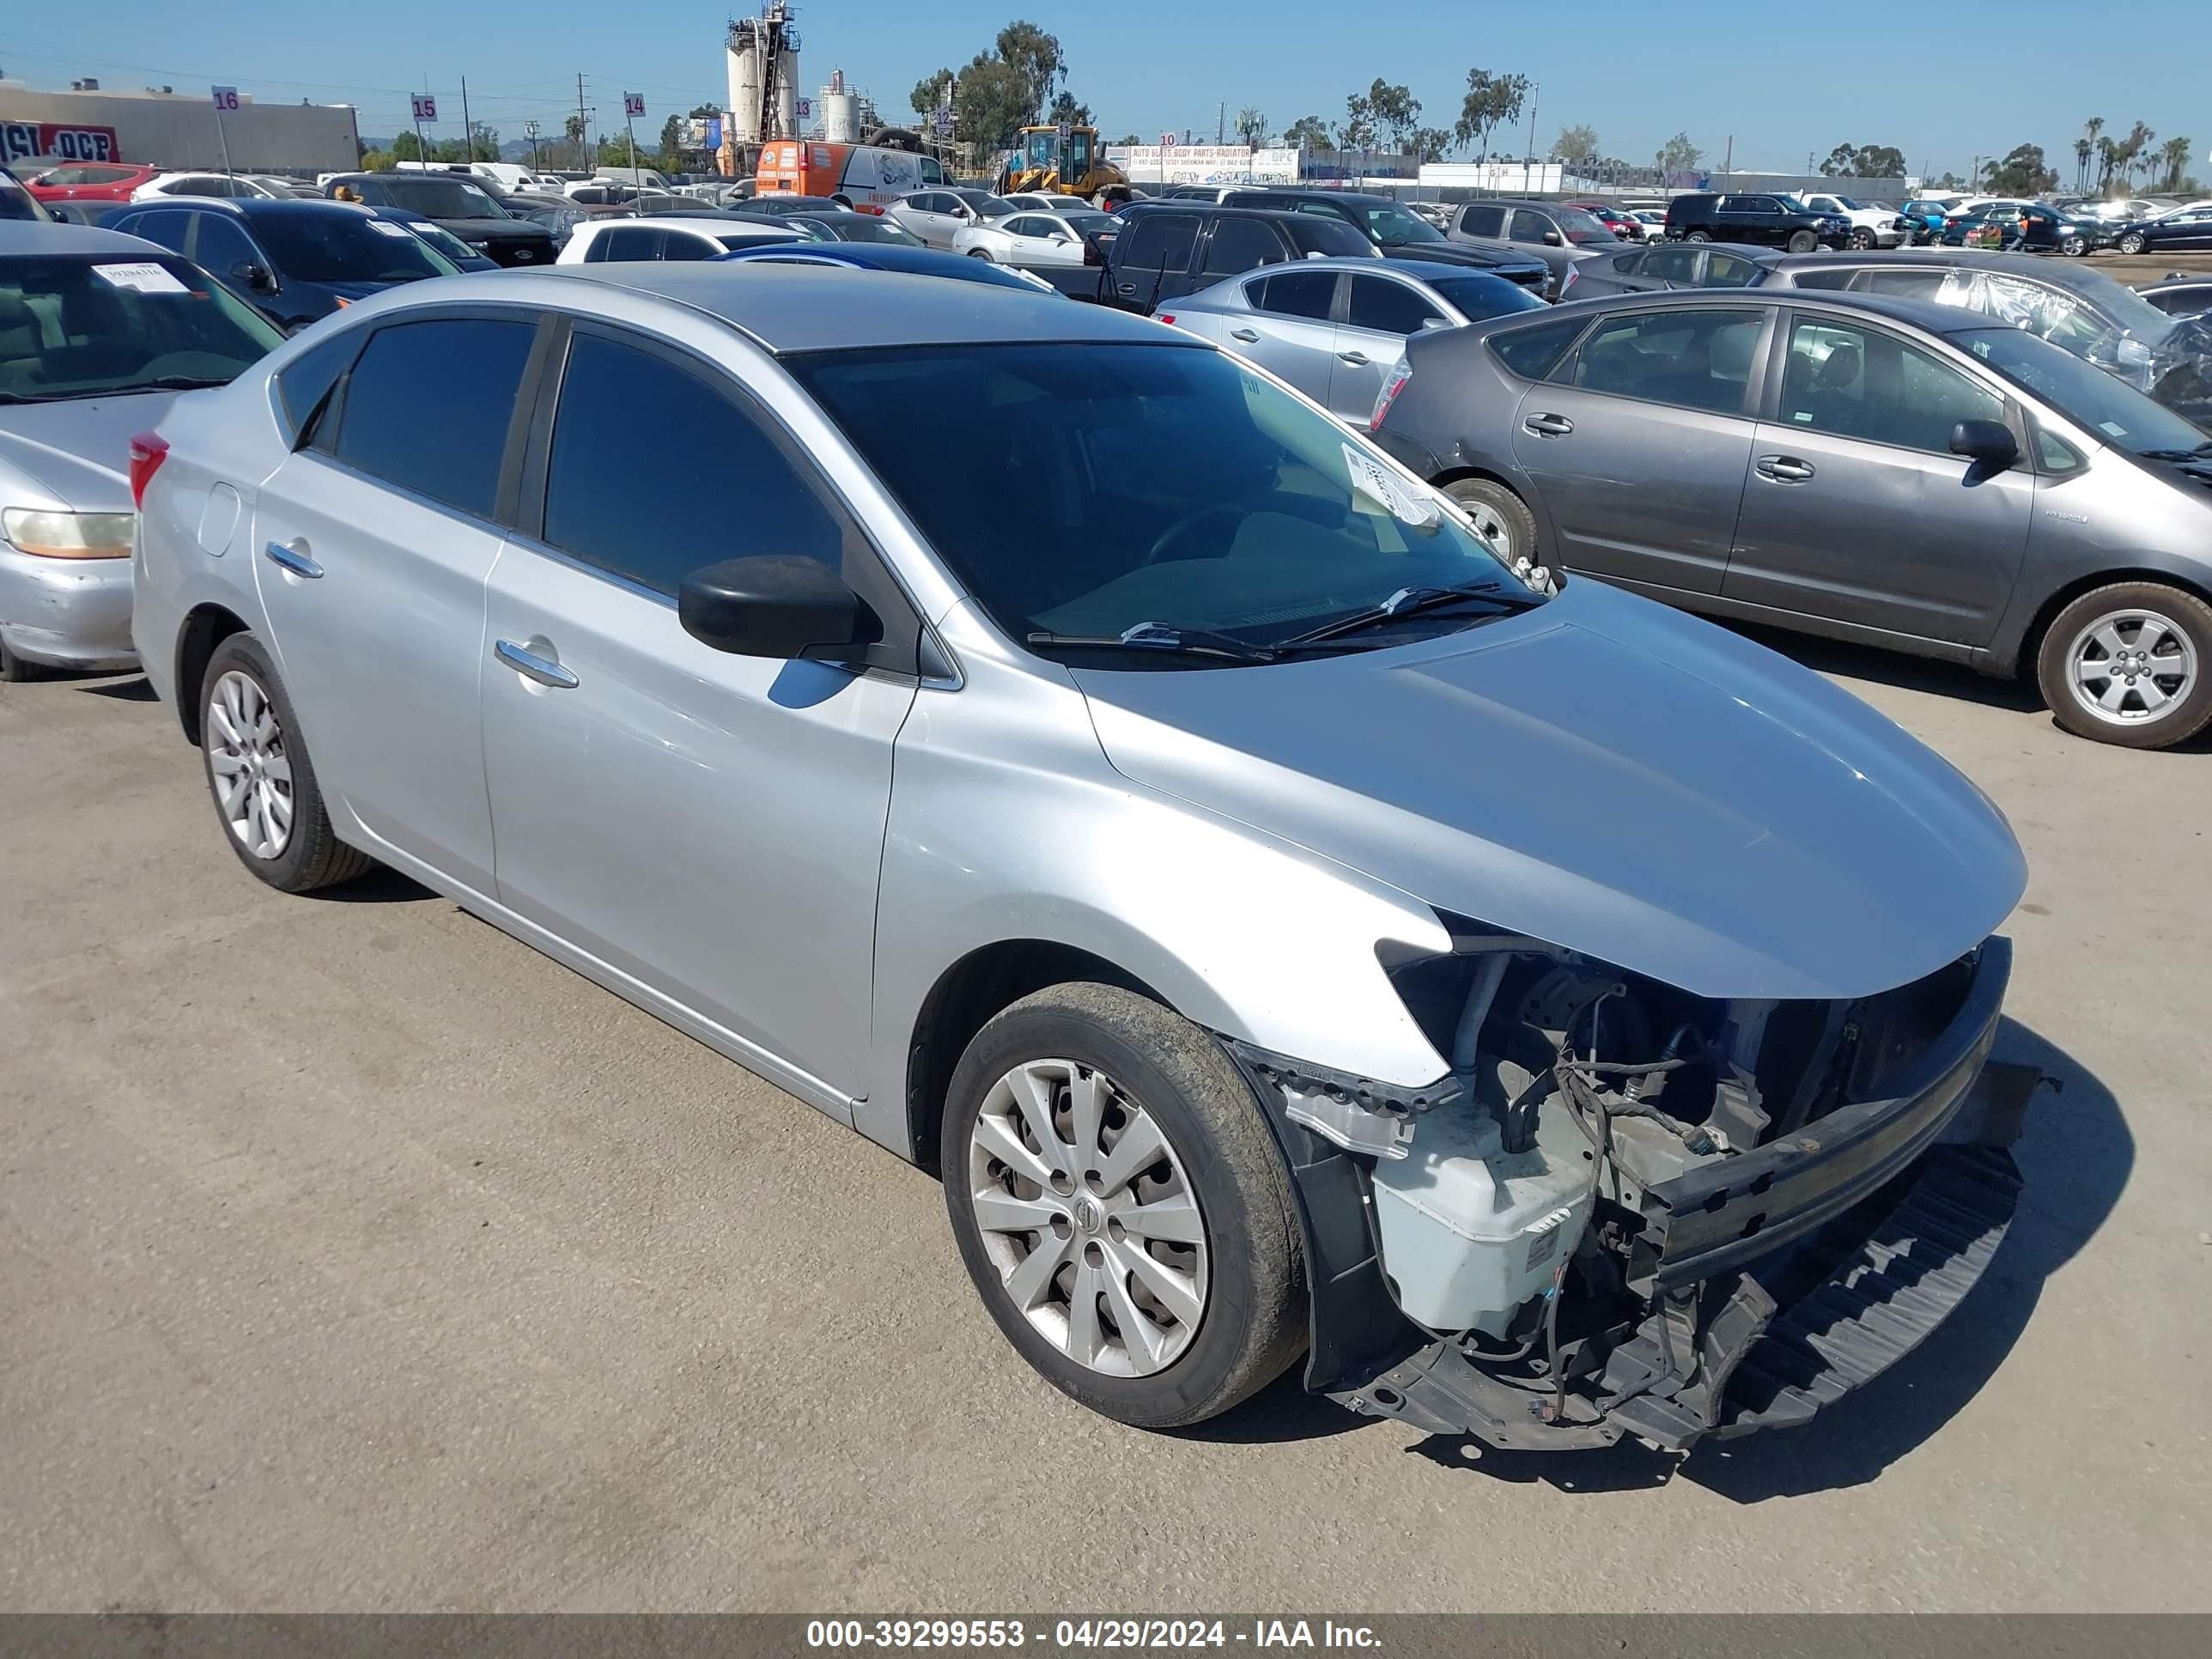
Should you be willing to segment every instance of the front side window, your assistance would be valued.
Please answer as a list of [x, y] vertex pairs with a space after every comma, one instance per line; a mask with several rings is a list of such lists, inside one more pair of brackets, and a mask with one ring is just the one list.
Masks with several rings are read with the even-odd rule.
[[1225, 218], [1215, 224], [1203, 267], [1208, 275], [1228, 275], [1284, 260], [1281, 243], [1270, 224], [1253, 220]]
[[[684, 230], [671, 229], [665, 233], [660, 257], [665, 260], [704, 260], [725, 250], [725, 246], [709, 238]], [[744, 239], [733, 237], [727, 246], [732, 247], [743, 245]]]
[[1429, 319], [1449, 322], [1439, 308], [1412, 286], [1389, 279], [1361, 275], [1352, 277], [1347, 320], [1351, 327], [1407, 337], [1420, 330]]
[[333, 451], [337, 459], [358, 471], [482, 519], [492, 517], [509, 426], [536, 329], [532, 322], [452, 317], [381, 327], [368, 342], [349, 375]]
[[264, 263], [257, 247], [236, 222], [222, 215], [210, 212], [198, 215], [198, 239], [195, 249], [196, 262], [210, 271], [232, 275], [240, 265]]
[[1601, 322], [1577, 351], [1568, 383], [1584, 389], [1719, 413], [1735, 414], [1742, 410], [1763, 318], [1758, 312], [1700, 309], [1696, 311], [1644, 312]]
[[1947, 454], [1954, 425], [1966, 420], [2003, 421], [2003, 398], [1942, 362], [1882, 331], [1828, 319], [1799, 319], [1793, 322], [1778, 419], [1784, 425]]
[[1529, 210], [1516, 210], [1512, 216], [1511, 239], [1518, 242], [1542, 243], [1547, 234], [1554, 228], [1543, 215]]
[[562, 380], [548, 471], [543, 539], [550, 546], [653, 592], [673, 597], [690, 573], [724, 560], [754, 555], [797, 555], [842, 568], [842, 530], [817, 493], [799, 477], [759, 424], [704, 377], [655, 354], [589, 332], [574, 336]]
[[0, 406], [94, 398], [128, 392], [204, 387], [226, 384], [283, 341], [283, 336], [201, 270], [177, 258], [149, 249], [143, 258], [29, 255], [0, 258]]
[[[1529, 597], [1479, 538], [1413, 484], [1339, 424], [1219, 352], [1177, 346], [1088, 343], [921, 346], [827, 351], [785, 360], [787, 366], [842, 429], [980, 606], [1016, 641], [1037, 632], [1114, 637], [1142, 623], [1218, 630], [1263, 645], [1379, 602], [1403, 587], [1494, 580], [1519, 600]], [[1006, 534], [1005, 500], [1022, 501], [1021, 534]], [[947, 479], [992, 477], [992, 491], [947, 487]], [[1113, 667], [1158, 666], [1119, 654], [1102, 663]]]
[[1575, 208], [1563, 208], [1556, 211], [1555, 221], [1557, 228], [1569, 245], [1577, 246], [1597, 244], [1614, 244], [1620, 240], [1596, 217], [1585, 210]]

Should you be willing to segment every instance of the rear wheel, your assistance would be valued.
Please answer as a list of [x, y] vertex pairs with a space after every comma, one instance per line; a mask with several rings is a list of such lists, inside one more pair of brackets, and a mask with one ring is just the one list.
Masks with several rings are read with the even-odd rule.
[[1445, 492], [1469, 514], [1480, 533], [1497, 550], [1509, 567], [1523, 557], [1538, 563], [1536, 525], [1532, 512], [1517, 495], [1504, 485], [1481, 478], [1463, 478], [1447, 485]]
[[1300, 1352], [1304, 1337], [1303, 1248], [1288, 1172], [1249, 1085], [1217, 1040], [1159, 1005], [1118, 987], [1068, 982], [1030, 995], [990, 1020], [963, 1054], [949, 1087], [941, 1146], [946, 1206], [963, 1261], [996, 1324], [1031, 1366], [1076, 1401], [1124, 1423], [1158, 1429], [1195, 1423], [1230, 1409], [1278, 1376]]
[[1694, 242], [1705, 242], [1712, 240], [1709, 233], [1701, 229], [1692, 229], [1686, 234], [1685, 240]]
[[2212, 721], [2212, 605], [2186, 592], [2154, 582], [2121, 582], [2098, 588], [2070, 603], [2052, 621], [2038, 651], [2038, 681], [2045, 702], [2060, 725], [2078, 735], [2132, 748], [2160, 749], [2185, 741]]
[[249, 634], [234, 634], [219, 643], [205, 670], [200, 689], [202, 744], [207, 782], [230, 845], [245, 866], [267, 884], [286, 892], [304, 893], [351, 879], [372, 867], [368, 856], [337, 840], [288, 696], [263, 647]]
[[969, 250], [969, 257], [982, 260], [988, 263], [993, 262], [991, 254], [987, 250], [978, 247]]
[[1788, 251], [1796, 253], [1803, 253], [1814, 251], [1819, 245], [1819, 236], [1812, 231], [1802, 229], [1790, 234], [1787, 244]]

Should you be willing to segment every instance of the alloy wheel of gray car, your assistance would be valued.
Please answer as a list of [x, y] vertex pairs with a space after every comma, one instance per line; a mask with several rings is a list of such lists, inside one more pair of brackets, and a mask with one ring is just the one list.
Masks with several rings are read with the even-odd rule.
[[1189, 1346], [1204, 1316], [1210, 1274], [1203, 1220], [1177, 1152], [1152, 1115], [1104, 1073], [1063, 1057], [1024, 1060], [998, 1079], [975, 1118], [969, 1141], [970, 1200], [984, 1246], [1011, 1299], [1032, 1326], [1079, 1365], [1109, 1375], [1140, 1376], [1171, 1365]]
[[966, 1267], [994, 1322], [1019, 1354], [1054, 1386], [1094, 1410], [1133, 1425], [1160, 1429], [1197, 1422], [1227, 1410], [1277, 1376], [1304, 1346], [1307, 1313], [1302, 1240], [1288, 1167], [1251, 1085], [1215, 1036], [1149, 998], [1118, 986], [1072, 981], [1030, 994], [991, 1018], [967, 1045], [946, 1087], [938, 1148], [949, 1218]]
[[2132, 747], [2159, 748], [2183, 741], [2212, 720], [2212, 609], [2194, 595], [2153, 583], [2118, 583], [2086, 594], [2064, 609], [2051, 623], [2039, 654], [2039, 678], [2046, 702], [2060, 723], [2080, 735]]
[[234, 634], [219, 642], [202, 678], [199, 732], [208, 786], [234, 851], [253, 874], [278, 890], [298, 894], [350, 879], [372, 866], [368, 856], [337, 839], [287, 694], [259, 642], [248, 634]]
[[1508, 488], [1479, 477], [1457, 480], [1445, 488], [1448, 495], [1468, 516], [1477, 532], [1509, 566], [1524, 556], [1534, 561], [1537, 538], [1534, 520], [1525, 503]]

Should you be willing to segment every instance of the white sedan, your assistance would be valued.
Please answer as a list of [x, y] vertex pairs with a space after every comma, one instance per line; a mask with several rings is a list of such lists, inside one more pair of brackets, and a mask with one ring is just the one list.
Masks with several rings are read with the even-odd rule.
[[1002, 198], [1018, 210], [1053, 213], [1066, 211], [1092, 211], [1093, 204], [1084, 198], [1072, 195], [1044, 192], [1017, 192]]
[[218, 198], [289, 198], [291, 191], [258, 182], [248, 175], [200, 171], [164, 173], [134, 189], [131, 199], [135, 203], [167, 196]]
[[952, 251], [998, 263], [1019, 266], [1082, 266], [1085, 262], [1085, 235], [1092, 232], [1116, 230], [1119, 223], [1111, 216], [1088, 209], [1078, 211], [1021, 213], [962, 228], [952, 237]]
[[775, 220], [734, 216], [689, 217], [673, 215], [598, 219], [576, 224], [555, 261], [563, 266], [588, 263], [706, 259], [734, 248], [763, 243], [800, 242], [809, 238]]

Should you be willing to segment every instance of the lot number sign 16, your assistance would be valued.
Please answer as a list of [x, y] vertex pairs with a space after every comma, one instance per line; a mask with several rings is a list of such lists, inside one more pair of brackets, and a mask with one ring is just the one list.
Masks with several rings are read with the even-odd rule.
[[213, 105], [219, 111], [229, 112], [239, 111], [240, 106], [239, 92], [235, 87], [215, 86], [212, 89]]

